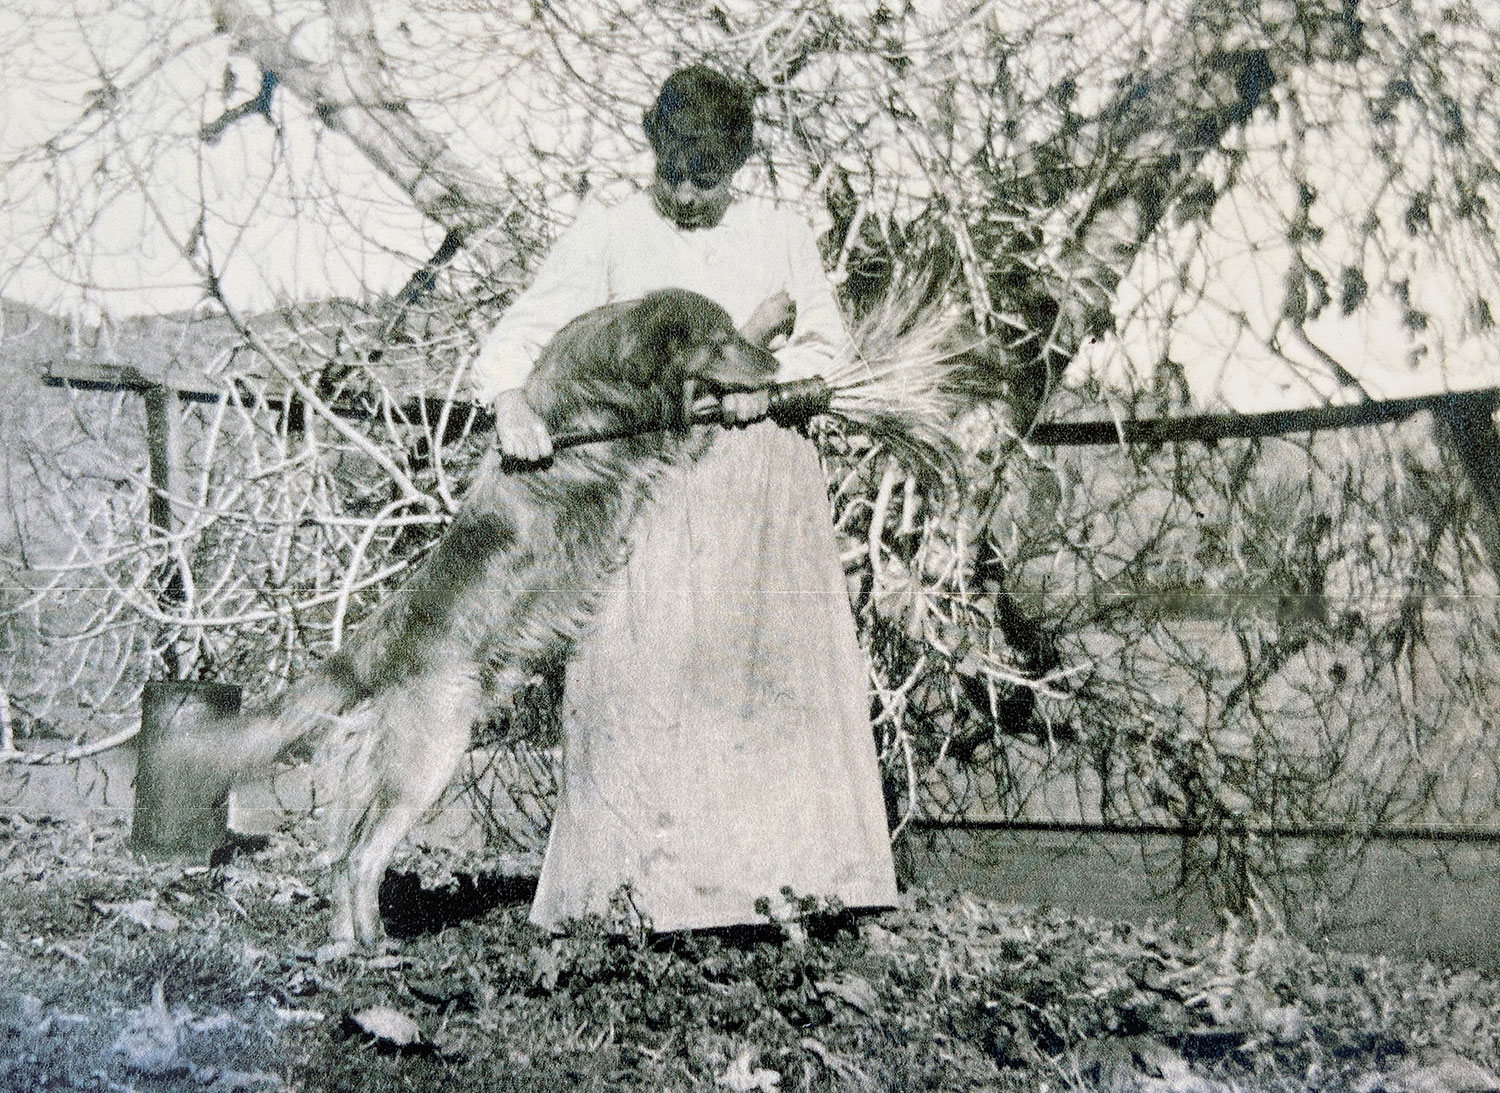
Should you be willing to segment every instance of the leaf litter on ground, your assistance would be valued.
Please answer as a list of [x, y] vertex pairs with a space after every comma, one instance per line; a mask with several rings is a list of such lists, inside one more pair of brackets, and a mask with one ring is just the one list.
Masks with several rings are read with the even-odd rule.
[[421, 876], [400, 919], [415, 924], [391, 951], [321, 960], [327, 917], [314, 841], [301, 829], [278, 834], [261, 853], [210, 869], [186, 870], [143, 862], [128, 851], [125, 822], [0, 818], [0, 854], [9, 882], [0, 886], [0, 1089], [343, 1089], [628, 1090], [1094, 1090], [1247, 1093], [1255, 1090], [1500, 1091], [1500, 983], [1477, 971], [1314, 949], [1289, 937], [1272, 915], [1256, 914], [1195, 935], [1173, 924], [1106, 922], [946, 893], [908, 892], [898, 910], [853, 921], [834, 912], [799, 924], [744, 934], [660, 935], [591, 919], [554, 938], [527, 923], [525, 903], [511, 897], [458, 922], [424, 914], [421, 893], [434, 895], [484, 862], [439, 849], [412, 849], [396, 865]]

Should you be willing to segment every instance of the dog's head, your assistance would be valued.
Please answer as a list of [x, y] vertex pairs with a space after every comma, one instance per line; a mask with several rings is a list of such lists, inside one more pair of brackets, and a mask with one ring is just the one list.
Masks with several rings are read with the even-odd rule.
[[725, 310], [699, 294], [678, 288], [654, 291], [636, 302], [608, 305], [581, 316], [552, 339], [528, 384], [528, 398], [553, 429], [602, 413], [610, 416], [612, 425], [635, 425], [645, 429], [685, 425], [694, 392], [718, 393], [762, 387], [772, 380], [778, 363], [770, 352], [742, 338]]
[[763, 386], [772, 379], [778, 363], [772, 353], [742, 338], [725, 310], [697, 293], [677, 288], [652, 292], [629, 308], [617, 359], [624, 380], [644, 387], [664, 380], [673, 385], [691, 382], [715, 392], [748, 389]]

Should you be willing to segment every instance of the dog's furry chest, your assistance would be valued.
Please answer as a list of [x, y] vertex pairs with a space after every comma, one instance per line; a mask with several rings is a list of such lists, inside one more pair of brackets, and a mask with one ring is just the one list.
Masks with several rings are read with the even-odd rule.
[[434, 662], [458, 659], [471, 663], [491, 705], [502, 705], [540, 663], [564, 656], [586, 625], [609, 577], [628, 559], [632, 527], [655, 482], [678, 463], [694, 457], [703, 445], [686, 437], [656, 438], [649, 448], [628, 440], [561, 458], [544, 470], [506, 473], [492, 460], [481, 470], [463, 508], [415, 578], [368, 621], [347, 657], [368, 694], [428, 669]]

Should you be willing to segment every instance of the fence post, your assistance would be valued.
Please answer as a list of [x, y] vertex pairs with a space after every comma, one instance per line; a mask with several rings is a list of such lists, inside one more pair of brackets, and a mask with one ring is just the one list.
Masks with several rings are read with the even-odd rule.
[[137, 762], [131, 837], [132, 848], [156, 856], [186, 855], [205, 858], [227, 839], [228, 788], [196, 777], [191, 765], [178, 760], [173, 745], [184, 739], [198, 738], [200, 746], [191, 750], [211, 750], [213, 734], [233, 730], [233, 716], [240, 709], [241, 688], [228, 684], [171, 680], [147, 682], [141, 695], [141, 729], [137, 739]]
[[[168, 541], [174, 525], [172, 502], [178, 431], [177, 393], [164, 385], [152, 384], [143, 390], [145, 410], [150, 488], [148, 507], [149, 526], [152, 535], [164, 543]], [[169, 554], [156, 571], [157, 600], [162, 609], [170, 611], [179, 607], [185, 598], [185, 583], [180, 563]], [[176, 638], [169, 631], [163, 634], [161, 654], [166, 675], [174, 680], [181, 675], [181, 659]]]

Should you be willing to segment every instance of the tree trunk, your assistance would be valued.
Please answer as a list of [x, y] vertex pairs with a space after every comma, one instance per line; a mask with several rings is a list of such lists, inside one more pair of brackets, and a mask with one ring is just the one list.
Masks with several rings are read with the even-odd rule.
[[1493, 391], [1453, 394], [1433, 407], [1439, 442], [1462, 464], [1469, 478], [1475, 499], [1475, 527], [1496, 572], [1500, 575], [1500, 437], [1495, 420], [1498, 400]]
[[303, 56], [273, 23], [251, 10], [248, 0], [214, 0], [213, 11], [223, 31], [232, 39], [233, 49], [276, 77], [277, 83], [309, 106], [326, 126], [348, 138], [371, 162], [410, 196], [418, 210], [448, 231], [466, 239], [503, 217], [514, 202], [455, 157], [444, 141], [420, 125], [383, 76], [384, 63], [374, 39], [371, 15], [362, 0], [329, 0], [327, 6], [341, 49], [337, 61], [321, 65]]

